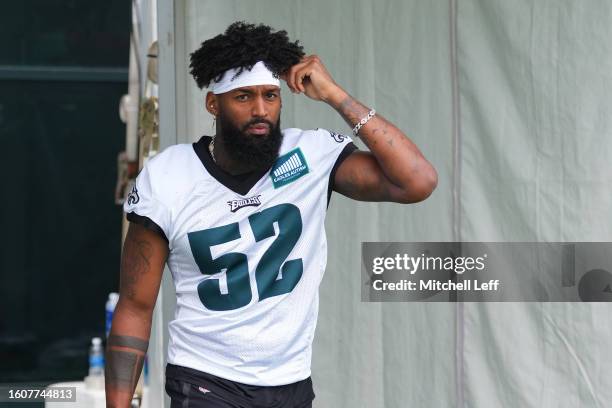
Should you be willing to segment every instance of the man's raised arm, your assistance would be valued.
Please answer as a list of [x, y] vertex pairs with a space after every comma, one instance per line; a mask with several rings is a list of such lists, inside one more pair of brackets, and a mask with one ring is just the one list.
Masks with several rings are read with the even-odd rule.
[[120, 296], [115, 311], [106, 350], [105, 380], [106, 396], [106, 404], [108, 408], [120, 408], [129, 407], [144, 361], [151, 329], [152, 315], [159, 289], [164, 266], [168, 253], [168, 246], [165, 240], [156, 233], [138, 224], [130, 223], [123, 249], [121, 263]]
[[312, 99], [325, 102], [335, 109], [353, 129], [363, 119], [369, 119], [358, 131], [359, 135], [371, 152], [357, 151], [348, 156], [337, 169], [334, 182], [334, 190], [353, 199], [368, 201], [389, 201], [407, 203], [422, 201], [430, 195], [437, 185], [437, 173], [433, 166], [427, 161], [418, 148], [402, 131], [378, 114], [372, 116], [369, 109], [351, 96], [338, 85], [334, 81], [318, 57], [314, 55], [303, 58], [301, 62], [293, 66], [283, 76], [292, 92], [303, 93]]

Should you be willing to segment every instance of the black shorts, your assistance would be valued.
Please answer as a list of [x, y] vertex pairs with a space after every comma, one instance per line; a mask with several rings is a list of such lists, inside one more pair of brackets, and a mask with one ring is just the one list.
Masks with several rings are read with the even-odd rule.
[[315, 395], [313, 390], [311, 378], [306, 379], [292, 384], [277, 386], [257, 386], [244, 384], [228, 380], [189, 368], [170, 364], [166, 365], [166, 380], [165, 389], [171, 400], [171, 408], [310, 408]]

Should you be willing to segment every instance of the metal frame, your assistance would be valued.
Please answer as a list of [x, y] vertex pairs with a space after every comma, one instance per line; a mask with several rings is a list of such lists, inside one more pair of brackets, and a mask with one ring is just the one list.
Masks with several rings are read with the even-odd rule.
[[[159, 123], [160, 151], [169, 146], [184, 140], [186, 127], [186, 88], [185, 31], [185, 0], [157, 0], [157, 24], [159, 48], [158, 65], [159, 99]], [[164, 391], [165, 367], [167, 360], [168, 334], [168, 322], [173, 318], [176, 301], [174, 286], [169, 271], [166, 267], [163, 277], [154, 313], [149, 352], [149, 408], [165, 408], [170, 406], [170, 401]]]

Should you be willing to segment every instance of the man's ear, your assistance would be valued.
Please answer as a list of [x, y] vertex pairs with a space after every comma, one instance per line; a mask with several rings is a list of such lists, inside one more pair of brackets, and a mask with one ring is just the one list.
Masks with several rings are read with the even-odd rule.
[[205, 109], [212, 115], [216, 117], [218, 113], [218, 103], [216, 95], [209, 91], [206, 95], [205, 100]]

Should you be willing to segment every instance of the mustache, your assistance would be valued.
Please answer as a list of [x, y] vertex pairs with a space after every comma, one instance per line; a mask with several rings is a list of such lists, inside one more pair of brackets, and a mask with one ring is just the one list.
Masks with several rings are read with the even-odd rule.
[[259, 124], [266, 124], [268, 125], [270, 129], [272, 129], [276, 126], [273, 123], [267, 120], [263, 119], [253, 119], [244, 125], [242, 129], [243, 131], [250, 127], [251, 126]]

